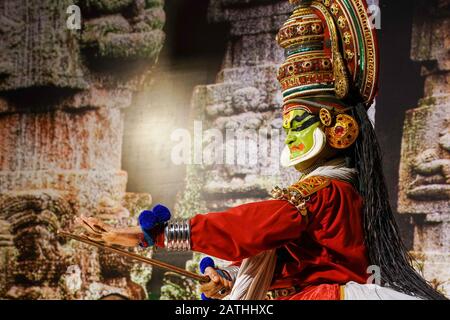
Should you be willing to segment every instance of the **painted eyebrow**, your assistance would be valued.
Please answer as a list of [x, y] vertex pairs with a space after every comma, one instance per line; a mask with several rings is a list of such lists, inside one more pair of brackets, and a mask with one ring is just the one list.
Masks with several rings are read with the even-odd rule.
[[312, 117], [306, 121], [299, 127], [295, 129], [292, 130], [296, 131], [302, 131], [306, 129], [319, 121], [320, 121], [319, 117], [315, 116], [312, 115]]
[[297, 116], [292, 119], [290, 123], [290, 127], [292, 127], [294, 121], [300, 122], [310, 116], [312, 114], [310, 114], [306, 112], [304, 113], [300, 116], [297, 115]]

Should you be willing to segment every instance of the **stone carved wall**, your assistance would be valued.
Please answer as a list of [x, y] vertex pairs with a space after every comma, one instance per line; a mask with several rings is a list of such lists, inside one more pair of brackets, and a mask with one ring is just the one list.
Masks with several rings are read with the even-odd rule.
[[450, 134], [450, 53], [449, 49], [450, 41], [450, 0], [434, 0], [432, 1], [418, 1], [414, 23], [411, 55], [412, 59], [423, 63], [422, 75], [425, 79], [424, 97], [419, 102], [417, 107], [407, 112], [404, 127], [401, 156], [398, 211], [402, 214], [411, 214], [415, 222], [414, 245], [414, 251], [423, 264], [423, 271], [426, 278], [434, 282], [437, 287], [450, 295]]
[[[222, 69], [215, 84], [197, 87], [194, 93], [192, 104], [195, 113], [194, 119], [202, 121], [204, 131], [212, 128], [220, 130], [224, 139], [221, 145], [223, 153], [221, 158], [224, 164], [220, 164], [216, 161], [209, 166], [207, 157], [203, 159], [203, 165], [193, 165], [194, 176], [203, 180], [200, 194], [205, 203], [205, 210], [217, 211], [229, 208], [238, 204], [258, 200], [268, 197], [268, 192], [281, 177], [281, 169], [278, 174], [279, 151], [282, 146], [280, 107], [281, 103], [281, 95], [276, 77], [278, 66], [283, 58], [283, 51], [276, 45], [275, 36], [291, 9], [287, 1], [211, 1], [209, 12], [211, 22], [227, 22], [230, 27], [230, 34]], [[248, 143], [256, 148], [248, 148], [250, 154], [256, 152], [256, 164], [252, 165], [245, 161], [239, 162], [237, 148], [238, 139], [248, 138]], [[277, 146], [262, 146], [261, 141], [270, 140], [270, 132], [278, 133]], [[236, 134], [227, 136], [227, 129], [231, 129]], [[226, 156], [230, 148], [236, 152], [228, 154], [231, 160]], [[261, 154], [268, 149], [273, 153]], [[205, 145], [211, 142], [204, 138]]]
[[[188, 165], [186, 189], [180, 196], [175, 209], [176, 216], [188, 218], [198, 213], [222, 211], [237, 205], [269, 198], [269, 192], [274, 185], [280, 184], [284, 185], [298, 178], [294, 170], [284, 170], [279, 167], [279, 157], [283, 143], [281, 114], [282, 96], [276, 77], [279, 65], [283, 60], [284, 51], [276, 44], [275, 37], [279, 29], [293, 9], [286, 0], [248, 0], [244, 1], [224, 0], [211, 0], [208, 13], [211, 23], [227, 23], [230, 29], [225, 56], [215, 84], [195, 87], [192, 100], [193, 120], [201, 121], [203, 133], [213, 128], [219, 130], [224, 139], [214, 144], [213, 148], [222, 150], [217, 158], [222, 160], [216, 161], [204, 156], [201, 164]], [[198, 298], [199, 294], [190, 288], [185, 292], [180, 292], [189, 283], [188, 279], [176, 280], [176, 276], [170, 275], [162, 289], [162, 299]], [[239, 157], [237, 144], [239, 140], [247, 143], [248, 156], [258, 160], [254, 164]], [[197, 272], [200, 255], [195, 254], [194, 259], [187, 264], [188, 269]], [[203, 148], [212, 144], [205, 133]], [[231, 129], [232, 134], [227, 136], [227, 129]]]
[[33, 298], [97, 299], [112, 294], [134, 299], [145, 299], [145, 285], [151, 274], [151, 270], [81, 244], [56, 237], [57, 229], [70, 229], [76, 216], [82, 214], [99, 217], [115, 224], [135, 224], [134, 214], [152, 203], [150, 195], [126, 193], [127, 174], [121, 168], [123, 125], [122, 109], [131, 106], [133, 93], [146, 83], [164, 41], [162, 29], [164, 22], [163, 0], [127, 0], [119, 1], [97, 0], [77, 0], [82, 14], [82, 30], [70, 30], [66, 28], [67, 8], [73, 1], [33, 1], [2, 0], [0, 4], [0, 298], [22, 299]]

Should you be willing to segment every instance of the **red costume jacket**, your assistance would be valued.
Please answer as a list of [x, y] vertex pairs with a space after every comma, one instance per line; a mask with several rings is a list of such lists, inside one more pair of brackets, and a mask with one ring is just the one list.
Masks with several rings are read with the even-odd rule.
[[[246, 204], [221, 212], [195, 215], [191, 220], [191, 242], [192, 250], [230, 261], [238, 261], [266, 250], [277, 248], [277, 264], [271, 289], [295, 286], [302, 288], [301, 292], [287, 299], [340, 299], [340, 286], [350, 281], [366, 283], [368, 262], [365, 249], [361, 215], [363, 200], [351, 184], [333, 179], [330, 184], [311, 195], [307, 202], [308, 218], [303, 217], [292, 204], [283, 200], [270, 200]], [[161, 238], [156, 245], [162, 246]]]

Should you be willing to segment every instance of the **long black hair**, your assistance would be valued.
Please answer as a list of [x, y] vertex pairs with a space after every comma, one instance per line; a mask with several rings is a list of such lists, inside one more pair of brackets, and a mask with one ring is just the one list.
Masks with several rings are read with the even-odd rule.
[[414, 259], [409, 253], [400, 236], [398, 228], [389, 202], [389, 198], [382, 168], [382, 161], [380, 149], [373, 126], [363, 105], [357, 103], [350, 113], [360, 125], [360, 135], [352, 148], [348, 150], [347, 156], [351, 157], [358, 172], [357, 189], [364, 200], [363, 219], [365, 239], [370, 264], [380, 267], [382, 285], [390, 287], [398, 291], [425, 299], [447, 299], [443, 295], [433, 288], [413, 267]]

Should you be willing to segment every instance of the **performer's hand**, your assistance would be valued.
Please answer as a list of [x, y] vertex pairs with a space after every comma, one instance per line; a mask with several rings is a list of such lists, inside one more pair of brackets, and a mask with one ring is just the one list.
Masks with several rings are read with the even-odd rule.
[[140, 236], [142, 232], [139, 227], [118, 228], [114, 228], [106, 224], [100, 220], [95, 218], [82, 216], [76, 219], [76, 224], [83, 227], [87, 231], [88, 237], [93, 240], [103, 242], [110, 245], [119, 245], [127, 247], [134, 247], [138, 245], [140, 240]]
[[233, 286], [232, 278], [229, 273], [215, 267], [214, 260], [210, 257], [205, 257], [200, 261], [199, 268], [201, 273], [209, 276], [210, 280], [209, 282], [204, 284], [201, 286], [202, 296], [201, 295], [202, 300], [218, 299], [222, 299], [230, 293]]
[[212, 267], [206, 267], [204, 274], [210, 277], [211, 281], [205, 284], [200, 287], [201, 292], [208, 298], [217, 299], [222, 299], [230, 293], [233, 286], [233, 283], [229, 280], [225, 279], [222, 275], [219, 274], [218, 270]]

